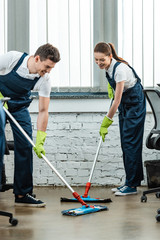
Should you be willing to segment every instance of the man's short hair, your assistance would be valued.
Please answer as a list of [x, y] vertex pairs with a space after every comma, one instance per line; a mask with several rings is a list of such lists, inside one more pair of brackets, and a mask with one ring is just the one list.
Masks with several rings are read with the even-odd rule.
[[38, 55], [40, 56], [40, 60], [43, 61], [45, 61], [47, 59], [51, 60], [52, 62], [56, 63], [60, 61], [60, 55], [59, 50], [55, 47], [48, 43], [46, 44], [45, 44], [39, 47], [36, 52], [35, 51], [34, 57]]

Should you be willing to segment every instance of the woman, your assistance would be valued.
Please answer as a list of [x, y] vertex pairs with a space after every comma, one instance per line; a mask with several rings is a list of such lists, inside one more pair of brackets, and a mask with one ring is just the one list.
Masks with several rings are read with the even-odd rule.
[[113, 44], [109, 43], [100, 42], [95, 46], [94, 51], [94, 55], [96, 64], [98, 65], [100, 69], [105, 69], [106, 73], [106, 77], [108, 81], [108, 87], [109, 97], [113, 96], [112, 91], [113, 88], [115, 92], [113, 103], [107, 115], [105, 116], [100, 128], [100, 134], [104, 142], [105, 136], [108, 132], [108, 127], [112, 124], [113, 120], [112, 119], [117, 110], [119, 110], [119, 126], [120, 130], [121, 146], [123, 154], [123, 159], [126, 176], [126, 180], [124, 184], [117, 188], [112, 189], [116, 196], [120, 196], [132, 194], [137, 194], [137, 186], [140, 186], [143, 179], [142, 154], [143, 137], [145, 117], [146, 113], [146, 103], [140, 79], [134, 70], [126, 61], [119, 57], [117, 55]]

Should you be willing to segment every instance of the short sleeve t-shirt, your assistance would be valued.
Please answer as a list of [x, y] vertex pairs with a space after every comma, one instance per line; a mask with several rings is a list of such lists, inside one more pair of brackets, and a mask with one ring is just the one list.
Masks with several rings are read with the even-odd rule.
[[[124, 91], [125, 91], [129, 88], [133, 87], [136, 84], [137, 80], [137, 79], [134, 74], [132, 70], [128, 65], [124, 63], [120, 63], [117, 67], [115, 71], [114, 79], [116, 82], [117, 83], [123, 81], [124, 81]], [[112, 57], [112, 61], [110, 67], [106, 71], [112, 79], [113, 70], [114, 66], [115, 65], [117, 61], [113, 58]]]
[[[18, 75], [27, 79], [33, 80], [37, 77], [40, 77], [36, 84], [35, 85], [33, 91], [38, 91], [39, 95], [39, 96], [46, 97], [50, 97], [51, 87], [51, 81], [48, 73], [47, 73], [42, 77], [41, 78], [39, 74], [30, 74], [27, 66], [27, 62], [30, 56], [31, 55], [27, 55], [20, 66], [16, 71]], [[19, 60], [23, 54], [22, 52], [12, 51], [0, 56], [0, 75], [5, 75], [12, 71], [12, 70]]]

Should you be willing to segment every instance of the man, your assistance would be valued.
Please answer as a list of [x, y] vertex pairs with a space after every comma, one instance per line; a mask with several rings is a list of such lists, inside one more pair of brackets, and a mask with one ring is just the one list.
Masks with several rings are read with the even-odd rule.
[[[5, 150], [5, 135], [4, 131], [5, 123], [5, 114], [3, 110], [1, 100], [0, 102], [0, 169], [4, 168], [3, 167], [3, 158]], [[1, 178], [2, 180], [1, 172], [0, 174], [0, 191], [1, 189]]]
[[[32, 134], [31, 119], [29, 114], [28, 107], [32, 101], [30, 98], [31, 90], [39, 91], [39, 112], [37, 120], [37, 130], [36, 145], [34, 150], [39, 158], [41, 158], [41, 153], [46, 154], [43, 146], [46, 136], [46, 131], [48, 120], [48, 110], [50, 98], [51, 84], [49, 76], [51, 69], [55, 67], [55, 64], [60, 61], [60, 55], [58, 49], [49, 44], [46, 44], [39, 47], [34, 55], [28, 55], [28, 54], [15, 51], [11, 51], [1, 56], [0, 57], [0, 87], [1, 97], [8, 97], [12, 98], [8, 102], [8, 109], [14, 117], [30, 137], [32, 138]], [[33, 179], [32, 175], [33, 169], [33, 165], [32, 146], [19, 130], [17, 128], [13, 122], [8, 118], [13, 132], [14, 140], [14, 156], [15, 160], [14, 181], [14, 188], [13, 192], [15, 195], [15, 205], [20, 206], [43, 207], [47, 204], [37, 199], [32, 196], [33, 186]], [[2, 170], [0, 165], [0, 176]], [[1, 141], [2, 143], [2, 136], [0, 136]], [[2, 163], [2, 156], [0, 160]]]

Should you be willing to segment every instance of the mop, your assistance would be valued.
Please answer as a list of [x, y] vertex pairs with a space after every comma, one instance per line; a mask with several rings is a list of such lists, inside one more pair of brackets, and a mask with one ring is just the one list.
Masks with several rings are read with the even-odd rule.
[[[91, 198], [92, 197], [88, 196], [88, 193], [90, 189], [91, 185], [91, 181], [95, 167], [97, 160], [100, 148], [102, 141], [102, 137], [101, 137], [99, 142], [97, 150], [93, 163], [91, 171], [88, 182], [86, 184], [85, 192], [83, 196], [81, 196], [81, 199], [85, 201], [85, 202], [98, 203], [105, 203], [112, 202], [112, 201], [109, 197], [109, 199]], [[70, 198], [72, 199], [67, 198], [63, 198], [62, 196], [61, 201], [62, 202], [77, 202], [77, 199], [75, 198]], [[112, 105], [113, 99], [111, 99], [109, 109], [110, 109]]]
[[[64, 215], [71, 216], [77, 216], [92, 213], [107, 210], [109, 209], [105, 206], [97, 205], [89, 205], [83, 201], [78, 193], [73, 190], [73, 189], [60, 174], [50, 162], [41, 152], [41, 155], [43, 159], [49, 166], [54, 172], [68, 188], [72, 193], [72, 194], [77, 200], [79, 202], [82, 204], [82, 207], [70, 209], [62, 211], [63, 216]], [[35, 146], [35, 145], [32, 140], [27, 134], [17, 121], [15, 119], [5, 107], [3, 105], [3, 108], [6, 113], [14, 123], [20, 131], [26, 138], [31, 144], [34, 148]]]
[[[85, 201], [85, 202], [100, 203], [105, 203], [112, 202], [111, 199], [106, 199], [94, 198], [90, 198], [92, 197], [88, 196], [88, 193], [90, 189], [91, 185], [91, 181], [95, 167], [99, 152], [102, 141], [102, 138], [100, 138], [100, 139], [97, 150], [94, 160], [91, 171], [88, 182], [86, 184], [85, 192], [83, 196], [81, 196], [81, 199]], [[67, 198], [63, 198], [62, 196], [61, 201], [62, 202], [77, 202], [77, 199], [75, 198], [70, 198], [72, 199]]]

